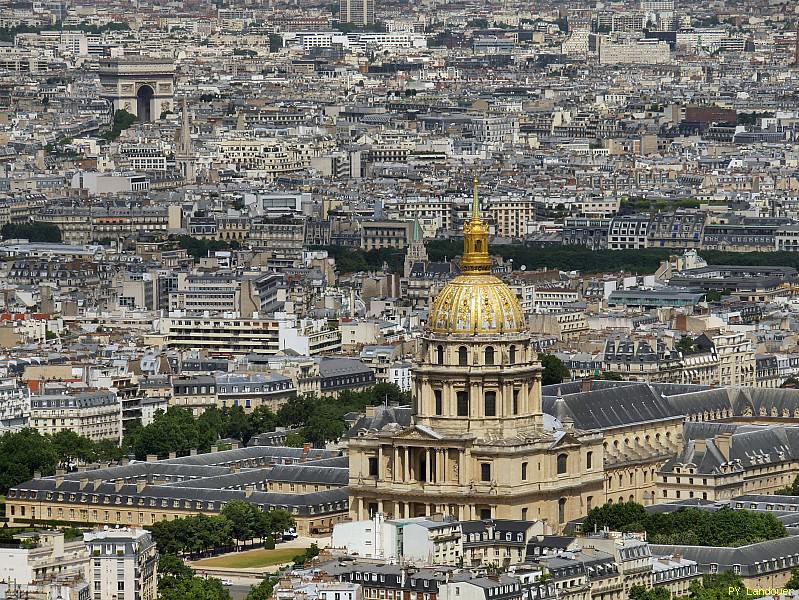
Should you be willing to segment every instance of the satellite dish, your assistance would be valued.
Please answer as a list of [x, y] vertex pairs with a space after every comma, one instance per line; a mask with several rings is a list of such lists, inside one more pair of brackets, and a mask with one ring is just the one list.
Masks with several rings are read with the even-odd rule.
[[520, 267], [521, 271], [526, 271], [526, 265], [523, 265]]

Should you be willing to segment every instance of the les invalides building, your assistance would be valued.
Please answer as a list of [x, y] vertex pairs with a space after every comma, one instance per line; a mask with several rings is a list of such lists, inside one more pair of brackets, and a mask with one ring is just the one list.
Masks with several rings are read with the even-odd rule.
[[471, 219], [464, 225], [464, 251], [461, 264], [462, 274], [452, 280], [434, 300], [413, 371], [413, 416], [409, 427], [391, 423], [350, 440], [350, 508], [352, 519], [365, 519], [379, 511], [389, 518], [424, 516], [442, 513], [465, 519], [489, 518], [544, 519], [555, 529], [604, 502], [602, 434], [576, 431], [570, 422], [561, 423], [542, 412], [541, 369], [519, 302], [510, 288], [491, 273], [487, 226], [479, 216], [476, 179]]

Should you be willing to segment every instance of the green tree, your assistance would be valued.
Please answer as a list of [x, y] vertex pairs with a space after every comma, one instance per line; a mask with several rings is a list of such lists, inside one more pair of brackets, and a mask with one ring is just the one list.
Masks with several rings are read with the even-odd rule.
[[283, 38], [278, 34], [271, 33], [269, 36], [269, 48], [271, 53], [278, 52], [283, 46]]
[[247, 502], [238, 500], [227, 503], [221, 511], [221, 515], [229, 519], [232, 524], [232, 536], [237, 542], [246, 542], [254, 537], [257, 517], [256, 512], [259, 510]]
[[657, 586], [650, 589], [648, 589], [644, 586], [633, 586], [629, 591], [629, 596], [630, 600], [671, 600], [671, 594], [667, 588]]
[[600, 380], [618, 381], [622, 381], [624, 380], [622, 375], [618, 373], [614, 372], [602, 372], [600, 376]]
[[59, 463], [61, 467], [68, 468], [71, 463], [78, 460], [85, 463], [94, 460], [96, 455], [94, 443], [89, 439], [79, 435], [75, 431], [65, 429], [56, 433], [51, 437], [51, 441], [56, 452], [59, 458]]
[[35, 471], [39, 471], [44, 475], [52, 475], [59, 461], [58, 455], [49, 438], [41, 435], [34, 429], [27, 428], [17, 432], [10, 432], [0, 436], [0, 494], [6, 494], [9, 488], [31, 479]]
[[5, 240], [10, 239], [26, 239], [32, 242], [39, 242], [60, 243], [62, 240], [61, 232], [58, 226], [48, 223], [33, 222], [29, 223], [7, 223], [0, 230], [0, 237]]
[[220, 580], [215, 578], [204, 578], [196, 576], [180, 581], [175, 587], [164, 590], [159, 589], [159, 600], [230, 600], [231, 597], [229, 593], [223, 586]]
[[121, 132], [131, 127], [136, 120], [136, 116], [123, 109], [115, 111], [111, 127], [111, 128], [101, 136], [108, 141], [114, 141], [120, 136]]
[[268, 511], [256, 511], [254, 530], [255, 534], [262, 539], [269, 537], [274, 540], [283, 532], [295, 526], [295, 521], [291, 513], [283, 509], [277, 509]]
[[583, 525], [584, 531], [593, 531], [607, 527], [612, 530], [625, 531], [646, 532], [649, 542], [657, 544], [669, 544], [734, 547], [785, 537], [787, 533], [785, 527], [772, 513], [757, 513], [726, 508], [713, 512], [691, 508], [669, 513], [648, 514], [642, 505], [633, 502], [603, 505], [590, 511]]
[[161, 554], [159, 558], [158, 567], [159, 584], [158, 585], [160, 592], [177, 587], [180, 582], [193, 577], [194, 573], [182, 560], [173, 554]]
[[277, 577], [268, 577], [257, 585], [252, 587], [245, 598], [245, 600], [270, 600], [273, 591], [279, 580]]
[[544, 369], [542, 376], [542, 385], [550, 385], [560, 383], [566, 380], [570, 380], [571, 376], [570, 371], [558, 357], [552, 354], [540, 353], [539, 359]]
[[725, 573], [704, 575], [701, 581], [694, 580], [689, 587], [689, 597], [698, 600], [719, 600], [740, 597], [734, 592], [729, 590], [745, 590], [746, 588], [740, 576], [736, 575], [730, 571]]
[[303, 447], [306, 441], [301, 432], [290, 432], [286, 437], [284, 444], [288, 447]]
[[269, 407], [262, 405], [257, 407], [250, 413], [249, 418], [253, 434], [274, 431], [278, 422], [277, 416]]
[[783, 587], [787, 589], [799, 589], [799, 569], [793, 569], [791, 572], [791, 576], [788, 580]]
[[298, 555], [293, 558], [293, 561], [296, 567], [303, 567], [311, 560], [319, 555], [320, 551], [317, 545], [314, 543], [307, 549], [303, 553]]
[[696, 348], [694, 340], [689, 336], [682, 336], [678, 343], [675, 345], [675, 349], [679, 351], [684, 354], [690, 354], [696, 352]]

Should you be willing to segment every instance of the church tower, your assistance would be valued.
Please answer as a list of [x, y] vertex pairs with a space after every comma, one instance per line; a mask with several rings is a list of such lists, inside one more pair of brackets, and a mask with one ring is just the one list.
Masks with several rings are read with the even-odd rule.
[[451, 280], [433, 301], [412, 373], [413, 415], [411, 425], [404, 427], [396, 423], [361, 431], [349, 441], [350, 469], [350, 515], [358, 520], [379, 513], [396, 518], [445, 513], [460, 519], [508, 518], [546, 521], [558, 531], [567, 521], [585, 514], [590, 507], [604, 503], [603, 447], [601, 434], [578, 431], [542, 413], [541, 368], [518, 298], [507, 285], [491, 273], [491, 260], [488, 250], [488, 227], [479, 214], [478, 183], [475, 179], [471, 216], [464, 226], [464, 246], [460, 275]]
[[409, 278], [414, 264], [422, 262], [425, 263], [429, 260], [424, 243], [424, 238], [421, 226], [417, 217], [414, 221], [410, 242], [407, 249], [404, 264], [404, 278]]
[[176, 160], [176, 167], [181, 174], [185, 182], [193, 184], [196, 180], [196, 163], [191, 136], [190, 121], [185, 94], [182, 100], [182, 118], [180, 132], [175, 156]]

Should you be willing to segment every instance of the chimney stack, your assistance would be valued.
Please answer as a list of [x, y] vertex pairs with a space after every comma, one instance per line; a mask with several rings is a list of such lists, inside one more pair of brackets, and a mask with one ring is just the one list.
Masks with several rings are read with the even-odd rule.
[[218, 446], [216, 445], [212, 445], [210, 448], [210, 452], [213, 453], [219, 452], [218, 451]]
[[724, 457], [726, 461], [729, 461], [730, 457], [731, 439], [733, 435], [729, 432], [724, 432], [716, 435], [715, 439], [715, 443], [717, 447], [720, 452]]
[[82, 474], [79, 479], [79, 489], [82, 490], [88, 485], [88, 476], [84, 474]]
[[196, 448], [191, 448], [190, 451], [190, 456], [196, 456], [198, 452]]
[[62, 469], [57, 469], [55, 473], [55, 479], [56, 487], [60, 487], [62, 485], [64, 481], [65, 471]]
[[254, 491], [254, 485], [250, 484], [245, 486], [245, 498], [250, 498], [252, 495]]
[[115, 490], [116, 492], [120, 492], [125, 482], [123, 479], [120, 479], [115, 481]]
[[310, 452], [312, 448], [312, 444], [306, 441], [303, 445], [303, 455], [308, 455]]
[[177, 458], [177, 456], [176, 452], [172, 451], [173, 452], [169, 452], [169, 459], [173, 459]]
[[155, 454], [150, 454], [146, 455], [146, 462], [151, 463], [157, 462], [158, 458], [159, 457]]
[[139, 479], [136, 484], [137, 488], [137, 493], [142, 493], [147, 485], [148, 481], [147, 483], [146, 477], [145, 479]]

